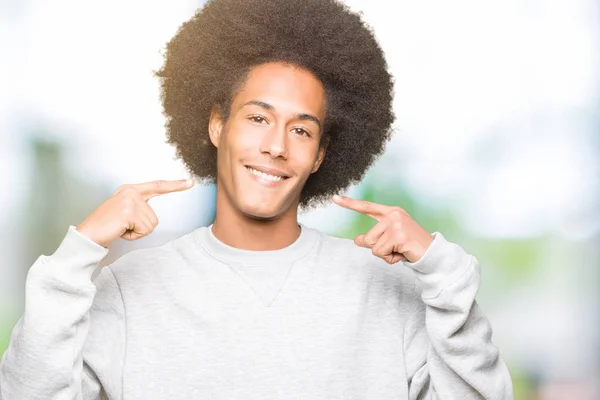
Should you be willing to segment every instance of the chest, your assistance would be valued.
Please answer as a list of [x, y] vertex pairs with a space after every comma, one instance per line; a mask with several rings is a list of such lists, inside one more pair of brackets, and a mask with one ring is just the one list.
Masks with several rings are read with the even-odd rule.
[[261, 297], [244, 280], [231, 274], [228, 286], [215, 282], [194, 287], [179, 286], [177, 291], [156, 288], [154, 294], [159, 301], [132, 302], [129, 306], [127, 350], [124, 377], [126, 398], [136, 399], [173, 398], [256, 399], [291, 398], [313, 399], [326, 398], [387, 398], [377, 391], [390, 390], [400, 394], [405, 386], [403, 344], [404, 323], [409, 316], [398, 287], [364, 276], [306, 276], [290, 274], [272, 303], [266, 307]]

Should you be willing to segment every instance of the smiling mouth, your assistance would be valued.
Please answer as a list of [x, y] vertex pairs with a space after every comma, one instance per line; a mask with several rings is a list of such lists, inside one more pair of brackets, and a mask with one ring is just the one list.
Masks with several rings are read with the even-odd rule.
[[271, 175], [261, 171], [259, 171], [253, 168], [246, 166], [246, 169], [252, 174], [258, 177], [268, 181], [271, 182], [280, 182], [289, 178], [290, 177], [282, 176]]

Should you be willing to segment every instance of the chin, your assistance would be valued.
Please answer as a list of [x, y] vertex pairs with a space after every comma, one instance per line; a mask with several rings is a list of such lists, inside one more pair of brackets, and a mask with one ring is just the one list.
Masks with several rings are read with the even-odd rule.
[[280, 208], [275, 207], [262, 204], [260, 205], [249, 205], [247, 204], [239, 207], [240, 212], [245, 216], [252, 219], [266, 221], [274, 220], [284, 214], [284, 210]]
[[254, 220], [261, 221], [271, 221], [275, 220], [279, 217], [280, 217], [282, 213], [275, 211], [267, 211], [263, 210], [257, 211], [259, 210], [246, 211], [242, 210], [242, 212], [245, 216]]

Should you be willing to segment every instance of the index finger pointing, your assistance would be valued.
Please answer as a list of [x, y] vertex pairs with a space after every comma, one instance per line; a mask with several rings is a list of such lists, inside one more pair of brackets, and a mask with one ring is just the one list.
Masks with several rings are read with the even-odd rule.
[[145, 200], [164, 194], [174, 192], [186, 190], [190, 188], [194, 185], [194, 181], [191, 179], [184, 179], [182, 180], [177, 180], [173, 181], [161, 180], [154, 181], [133, 185], [136, 190], [138, 190], [144, 199]]
[[336, 204], [349, 209], [362, 213], [371, 217], [378, 220], [386, 214], [390, 207], [385, 205], [380, 204], [371, 202], [366, 200], [358, 200], [343, 196], [334, 195], [333, 198]]

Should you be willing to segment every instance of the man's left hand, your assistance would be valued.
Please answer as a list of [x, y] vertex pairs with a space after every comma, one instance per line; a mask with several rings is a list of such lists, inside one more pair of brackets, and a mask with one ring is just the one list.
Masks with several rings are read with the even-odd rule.
[[384, 205], [363, 200], [358, 200], [343, 196], [333, 196], [334, 203], [346, 208], [362, 213], [378, 221], [376, 225], [365, 234], [361, 234], [355, 237], [354, 242], [359, 246], [371, 249], [373, 254], [391, 264], [404, 260], [413, 263], [421, 259], [433, 241], [434, 237], [409, 216], [405, 210], [399, 207]]

